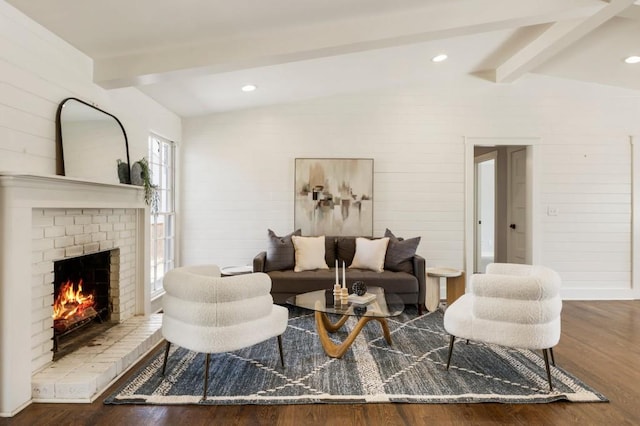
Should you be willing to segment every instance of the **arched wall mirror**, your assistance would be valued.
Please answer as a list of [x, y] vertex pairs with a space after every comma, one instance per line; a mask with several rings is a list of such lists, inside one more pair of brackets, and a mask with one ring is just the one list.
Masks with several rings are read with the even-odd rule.
[[130, 178], [128, 142], [125, 130], [117, 117], [76, 98], [67, 98], [61, 102], [58, 108], [56, 117], [57, 135], [57, 174], [106, 183], [130, 183]]

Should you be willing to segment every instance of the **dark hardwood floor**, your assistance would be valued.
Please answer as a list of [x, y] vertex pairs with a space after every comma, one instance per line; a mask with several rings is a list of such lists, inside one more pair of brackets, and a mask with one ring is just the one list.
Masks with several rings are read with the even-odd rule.
[[611, 401], [607, 403], [576, 403], [558, 402], [545, 404], [432, 404], [304, 405], [272, 406], [104, 406], [101, 401], [118, 383], [92, 404], [32, 404], [13, 418], [0, 420], [0, 425], [234, 425], [379, 425], [515, 424], [530, 425], [636, 425], [640, 424], [640, 301], [603, 301], [575, 302], [564, 302], [561, 341], [554, 351], [557, 364], [578, 377], [605, 395]]

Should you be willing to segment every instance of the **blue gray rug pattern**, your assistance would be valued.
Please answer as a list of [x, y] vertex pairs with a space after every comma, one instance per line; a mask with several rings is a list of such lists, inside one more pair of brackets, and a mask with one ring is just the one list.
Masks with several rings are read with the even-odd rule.
[[[330, 358], [324, 352], [316, 332], [313, 312], [290, 307], [289, 324], [283, 336], [285, 367], [281, 367], [276, 338], [242, 350], [212, 355], [209, 373], [209, 394], [206, 400], [202, 400], [205, 355], [172, 346], [165, 376], [161, 375], [164, 345], [122, 387], [105, 399], [104, 404], [197, 404], [222, 405], [245, 404], [374, 403], [469, 403], [490, 402], [513, 403], [543, 403], [561, 400], [580, 402], [606, 402], [606, 398], [558, 366], [552, 368], [554, 391], [549, 392], [542, 353], [457, 340], [450, 370], [445, 370], [449, 338], [443, 328], [443, 317], [440, 311], [418, 316], [416, 311], [409, 309], [401, 315], [388, 320], [393, 342], [392, 346], [387, 345], [378, 322], [369, 322], [343, 359]], [[351, 317], [344, 328], [333, 336], [337, 344], [343, 341], [357, 320]]]

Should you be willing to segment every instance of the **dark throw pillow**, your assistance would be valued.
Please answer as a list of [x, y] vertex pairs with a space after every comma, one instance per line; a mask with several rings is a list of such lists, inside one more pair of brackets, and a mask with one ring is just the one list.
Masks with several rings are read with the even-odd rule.
[[270, 228], [268, 231], [268, 244], [264, 272], [283, 270], [290, 270], [294, 269], [295, 263], [295, 249], [291, 238], [293, 235], [300, 236], [302, 231], [298, 229], [291, 233], [284, 236], [277, 236]]
[[387, 270], [398, 272], [404, 272], [413, 273], [413, 264], [412, 259], [415, 254], [420, 241], [422, 237], [418, 237], [407, 239], [398, 238], [387, 228], [383, 237], [389, 237], [389, 241], [386, 253], [384, 267]]

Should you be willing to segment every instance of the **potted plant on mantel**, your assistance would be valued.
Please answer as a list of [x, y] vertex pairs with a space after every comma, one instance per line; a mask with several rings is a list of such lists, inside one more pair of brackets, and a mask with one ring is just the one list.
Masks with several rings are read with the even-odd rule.
[[157, 186], [151, 182], [151, 172], [147, 159], [143, 157], [142, 159], [134, 163], [131, 169], [131, 184], [144, 187], [144, 195], [145, 203], [150, 206], [152, 212], [158, 212], [159, 195], [157, 191]]

